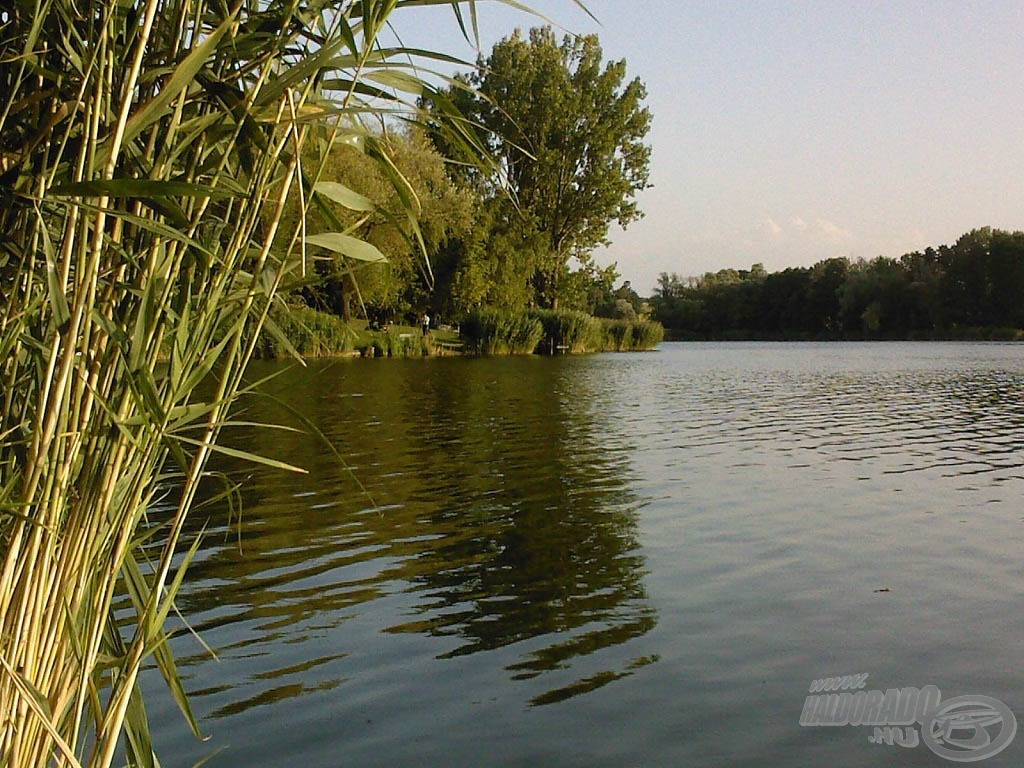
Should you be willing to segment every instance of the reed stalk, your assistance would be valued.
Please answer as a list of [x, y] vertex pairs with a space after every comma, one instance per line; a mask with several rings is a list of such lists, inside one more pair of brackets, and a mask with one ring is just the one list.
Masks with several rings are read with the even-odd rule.
[[[267, 315], [284, 290], [302, 279], [314, 254], [303, 233], [303, 216], [288, 226], [283, 213], [297, 196], [303, 209], [321, 204], [318, 182], [331, 147], [340, 142], [360, 147], [383, 164], [414, 215], [417, 203], [374, 138], [366, 119], [383, 120], [429, 89], [417, 69], [430, 54], [382, 45], [381, 33], [405, 5], [437, 5], [452, 8], [467, 34], [476, 23], [475, 3], [444, 0], [113, 0], [13, 0], [0, 13], [0, 479], [0, 766], [108, 766], [119, 758], [140, 767], [157, 765], [138, 682], [144, 664], [154, 662], [196, 733], [200, 733], [176, 671], [165, 626], [198, 540], [181, 552], [185, 527], [211, 452], [229, 450], [218, 443], [261, 330], [275, 330]], [[380, 258], [372, 247], [341, 230], [320, 244], [355, 262]], [[317, 161], [307, 167], [311, 135], [318, 141]], [[131, 611], [111, 609], [122, 594], [130, 598]], [[469, 138], [452, 115], [453, 137]], [[250, 456], [251, 460], [284, 467], [271, 458]]]

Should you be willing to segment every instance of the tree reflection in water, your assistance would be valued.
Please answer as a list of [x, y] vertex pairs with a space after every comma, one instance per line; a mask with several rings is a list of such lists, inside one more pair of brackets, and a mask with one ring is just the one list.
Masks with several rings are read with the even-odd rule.
[[[221, 462], [227, 472], [253, 474], [244, 489], [241, 530], [210, 535], [193, 568], [181, 606], [202, 635], [221, 643], [217, 650], [245, 663], [245, 680], [211, 680], [207, 670], [193, 693], [214, 695], [219, 704], [212, 714], [223, 717], [342, 684], [329, 670], [356, 647], [322, 649], [322, 637], [362, 613], [373, 602], [397, 593], [410, 597], [382, 628], [388, 636], [418, 636], [449, 639], [432, 663], [520, 644], [524, 650], [505, 669], [512, 680], [536, 679], [556, 670], [563, 672], [529, 704], [549, 704], [599, 688], [657, 659], [613, 654], [598, 664], [610, 666], [573, 677], [574, 663], [648, 633], [658, 620], [644, 593], [644, 561], [637, 541], [636, 511], [642, 502], [630, 488], [630, 440], [604, 415], [612, 410], [587, 388], [586, 360], [523, 359], [396, 361], [332, 365], [320, 372], [292, 370], [273, 380], [266, 389], [301, 412], [330, 440], [344, 461], [337, 460], [318, 439], [297, 433], [240, 429], [230, 444], [310, 469], [306, 477]], [[255, 398], [243, 418], [258, 422], [288, 422], [288, 414], [271, 399]], [[185, 667], [204, 664], [205, 655], [199, 652], [182, 660]]]

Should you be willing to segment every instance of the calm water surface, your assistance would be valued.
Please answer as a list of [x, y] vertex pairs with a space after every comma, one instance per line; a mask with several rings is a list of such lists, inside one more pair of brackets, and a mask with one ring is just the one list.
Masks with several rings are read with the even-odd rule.
[[[799, 718], [812, 679], [868, 672], [867, 690], [936, 684], [945, 699], [970, 693], [996, 697], [1024, 720], [1024, 345], [920, 344], [665, 344], [657, 353], [552, 359], [357, 361], [286, 371], [263, 388], [271, 396], [247, 401], [246, 420], [296, 423], [287, 408], [301, 412], [333, 445], [297, 432], [233, 430], [230, 444], [309, 468], [306, 477], [223, 461], [219, 467], [244, 484], [241, 524], [217, 504], [180, 607], [218, 659], [185, 634], [174, 642], [208, 741], [196, 741], [166, 698], [150, 697], [151, 716], [166, 766], [188, 766], [210, 756], [209, 766], [954, 766], [927, 749], [871, 744], [871, 727], [800, 727]], [[981, 766], [1017, 766], [1024, 756], [1024, 734]]]

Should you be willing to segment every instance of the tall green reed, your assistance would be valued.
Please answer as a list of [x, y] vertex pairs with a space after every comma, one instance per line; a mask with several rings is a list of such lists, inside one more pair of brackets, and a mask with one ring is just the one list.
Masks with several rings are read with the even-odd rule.
[[461, 334], [471, 350], [476, 354], [485, 355], [510, 354], [533, 354], [545, 331], [539, 320], [529, 316], [525, 311], [506, 311], [485, 307], [470, 313], [461, 325]]
[[599, 350], [602, 338], [600, 321], [584, 312], [576, 310], [528, 310], [528, 315], [538, 320], [544, 329], [544, 335], [538, 346], [537, 351], [546, 354], [571, 353], [575, 354]]
[[636, 351], [651, 350], [664, 340], [664, 328], [660, 323], [644, 319], [633, 320], [609, 319], [604, 318], [600, 320], [601, 349], [605, 351]]
[[[354, 206], [362, 203], [320, 176], [331, 147], [342, 141], [373, 156], [393, 181], [408, 209], [410, 237], [416, 239], [416, 200], [366, 124], [403, 110], [427, 89], [415, 64], [432, 55], [383, 45], [381, 33], [403, 6], [448, 5], [467, 34], [476, 23], [476, 4], [449, 0], [225, 0], [15, 0], [0, 12], [0, 197], [0, 673], [0, 764], [7, 766], [110, 766], [121, 748], [129, 765], [156, 766], [138, 680], [142, 665], [152, 658], [193, 729], [200, 732], [175, 668], [164, 627], [198, 541], [179, 553], [183, 532], [211, 451], [232, 452], [218, 442], [261, 331], [285, 338], [268, 314], [288, 286], [302, 282], [319, 248], [341, 253], [351, 264], [383, 258], [348, 229], [306, 239], [301, 216], [286, 222], [284, 212], [295, 198], [329, 216], [323, 197]], [[152, 508], [174, 488], [173, 512], [157, 521]], [[111, 607], [118, 594], [127, 594], [133, 610], [114, 612]], [[142, 554], [154, 535], [163, 547], [153, 560]], [[212, 396], [199, 400], [196, 386], [212, 379]], [[454, 140], [470, 140], [451, 112]], [[314, 140], [320, 160], [309, 164], [307, 145]], [[280, 468], [271, 457], [247, 457]]]

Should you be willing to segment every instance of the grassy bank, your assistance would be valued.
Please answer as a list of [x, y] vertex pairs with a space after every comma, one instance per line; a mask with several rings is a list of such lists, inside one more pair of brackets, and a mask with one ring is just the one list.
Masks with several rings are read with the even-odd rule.
[[462, 326], [462, 336], [469, 351], [478, 354], [574, 354], [608, 351], [640, 351], [652, 349], [663, 340], [664, 332], [660, 324], [644, 320], [631, 321], [596, 318], [581, 312], [569, 310], [529, 310], [521, 312], [506, 312], [490, 309], [482, 309], [470, 315]]
[[658, 322], [599, 319], [573, 310], [533, 310], [510, 312], [486, 308], [473, 313], [461, 324], [460, 331], [434, 329], [425, 337], [417, 327], [393, 325], [384, 330], [370, 330], [365, 321], [346, 323], [342, 318], [305, 307], [291, 307], [272, 316], [273, 324], [264, 329], [257, 342], [256, 355], [265, 359], [283, 358], [295, 353], [305, 357], [355, 356], [370, 357], [414, 357], [453, 355], [578, 354], [606, 351], [633, 351], [650, 350], [663, 340], [664, 331]]
[[425, 337], [420, 329], [412, 326], [392, 325], [384, 330], [370, 330], [365, 321], [347, 322], [340, 317], [301, 306], [295, 306], [272, 314], [273, 324], [263, 329], [256, 346], [256, 356], [265, 359], [286, 358], [296, 353], [303, 357], [326, 357], [349, 356], [376, 357], [410, 357], [437, 356], [459, 352], [463, 347], [456, 332], [435, 330]]

